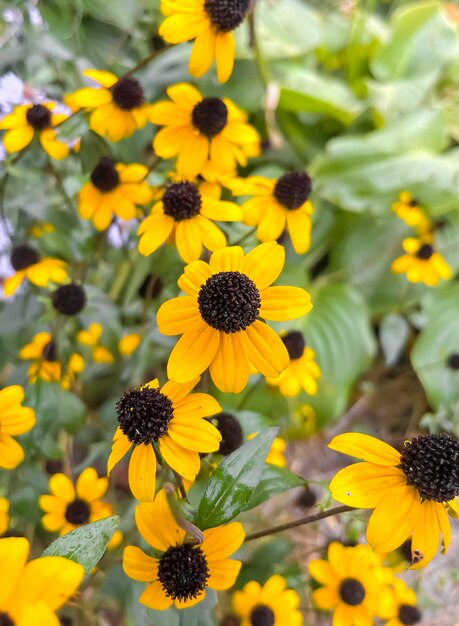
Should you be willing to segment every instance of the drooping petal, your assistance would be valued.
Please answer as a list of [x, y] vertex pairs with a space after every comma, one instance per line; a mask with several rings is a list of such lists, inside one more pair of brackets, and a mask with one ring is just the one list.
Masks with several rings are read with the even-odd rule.
[[111, 472], [115, 466], [125, 455], [129, 450], [133, 444], [129, 440], [124, 434], [119, 427], [118, 427], [113, 440], [111, 452], [107, 464], [107, 475], [109, 476]]
[[244, 340], [241, 333], [231, 333], [233, 334], [220, 333], [220, 343], [214, 359], [210, 365], [210, 373], [213, 381], [217, 388], [224, 392], [238, 393], [246, 387], [251, 372], [248, 351]]
[[199, 471], [201, 464], [200, 458], [198, 453], [183, 447], [174, 441], [169, 434], [159, 439], [159, 444], [160, 452], [166, 462], [170, 467], [187, 480], [194, 481]]
[[129, 472], [128, 470], [129, 485], [132, 493], [137, 500], [146, 502], [153, 501], [155, 496], [156, 482], [156, 458], [153, 446], [152, 444], [141, 444], [134, 447], [129, 463]]
[[[215, 54], [215, 32], [213, 28], [203, 28], [197, 37], [193, 45], [189, 63], [189, 73], [198, 78], [208, 71], [213, 61]], [[186, 25], [184, 29], [188, 29]]]
[[207, 368], [214, 357], [217, 351], [219, 343], [219, 332], [201, 321], [199, 321], [186, 332], [177, 343], [170, 356], [167, 367], [168, 377], [178, 382], [185, 383], [197, 377]]
[[201, 231], [195, 218], [180, 221], [177, 225], [175, 234], [177, 250], [182, 258], [186, 263], [190, 263], [199, 259], [202, 251], [202, 242]]
[[218, 32], [215, 43], [215, 56], [217, 68], [217, 75], [220, 83], [226, 83], [230, 77], [232, 73], [234, 65], [235, 49], [235, 40], [232, 32]]
[[172, 604], [172, 599], [165, 594], [162, 585], [159, 581], [155, 581], [146, 588], [139, 598], [139, 602], [149, 608], [157, 610], [167, 610]]
[[418, 505], [418, 514], [414, 523], [411, 548], [412, 554], [417, 556], [415, 563], [411, 565], [411, 569], [419, 569], [425, 567], [434, 557], [438, 549], [440, 541], [440, 526], [437, 514], [437, 507], [442, 505], [436, 502], [426, 500]]
[[171, 512], [170, 507], [167, 500], [167, 496], [164, 490], [160, 490], [155, 498], [154, 502], [145, 502], [141, 503], [136, 507], [135, 516], [136, 524], [140, 533], [147, 543], [156, 549], [164, 552], [170, 547], [182, 543], [186, 533], [177, 523]]
[[245, 341], [250, 361], [257, 370], [267, 377], [276, 377], [289, 366], [289, 358], [287, 350], [284, 344], [275, 331], [266, 324], [257, 320], [245, 330]]

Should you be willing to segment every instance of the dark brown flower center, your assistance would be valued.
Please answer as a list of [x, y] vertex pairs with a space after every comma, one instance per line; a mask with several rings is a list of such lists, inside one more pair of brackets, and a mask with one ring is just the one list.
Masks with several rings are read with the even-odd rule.
[[305, 341], [302, 333], [298, 331], [292, 331], [283, 336], [282, 340], [287, 349], [290, 359], [295, 360], [301, 358], [303, 355], [305, 347]]
[[12, 251], [10, 259], [13, 267], [15, 271], [20, 271], [25, 269], [39, 262], [40, 256], [38, 252], [33, 248], [27, 244], [23, 244], [14, 247]]
[[224, 102], [220, 99], [215, 97], [205, 98], [195, 106], [192, 112], [192, 122], [195, 128], [202, 134], [210, 138], [220, 134], [227, 124], [228, 120], [228, 110]]
[[404, 604], [399, 607], [399, 611], [398, 616], [399, 620], [403, 625], [408, 626], [412, 626], [421, 621], [422, 615], [420, 611], [416, 606], [408, 605]]
[[255, 607], [252, 611], [250, 617], [251, 622], [252, 626], [274, 626], [275, 621], [275, 617], [274, 613], [271, 608], [265, 605], [260, 604]]
[[84, 288], [80, 285], [71, 282], [70, 284], [61, 286], [55, 290], [52, 296], [52, 303], [54, 308], [60, 313], [67, 316], [72, 316], [78, 314], [84, 307], [86, 303], [86, 294]]
[[116, 409], [120, 428], [129, 440], [136, 445], [153, 443], [162, 437], [167, 431], [169, 422], [173, 416], [173, 410], [172, 401], [158, 390], [147, 387], [129, 389], [116, 404]]
[[5, 612], [0, 612], [0, 626], [15, 626], [15, 623], [9, 615]]
[[74, 501], [69, 503], [67, 506], [65, 514], [65, 519], [71, 524], [75, 525], [79, 525], [84, 524], [88, 522], [90, 518], [90, 509], [89, 504], [85, 501], [81, 499], [75, 499]]
[[131, 110], [143, 104], [144, 100], [144, 93], [141, 85], [137, 79], [130, 77], [126, 77], [120, 79], [112, 88], [113, 100], [118, 106], [120, 108], [127, 111]]
[[363, 601], [366, 594], [365, 589], [361, 583], [356, 579], [352, 578], [348, 578], [343, 580], [340, 586], [340, 595], [343, 601], [347, 604], [351, 606], [356, 606], [360, 605]]
[[120, 180], [118, 172], [116, 169], [113, 161], [107, 157], [101, 157], [98, 164], [91, 173], [91, 182], [96, 188], [103, 192], [110, 192], [119, 185]]
[[446, 366], [451, 369], [455, 370], [459, 370], [459, 353], [453, 353], [448, 356], [446, 363]]
[[248, 12], [250, 4], [250, 0], [206, 0], [204, 6], [205, 10], [209, 16], [212, 22], [220, 31], [227, 32], [232, 31], [240, 25]]
[[428, 244], [423, 244], [419, 249], [416, 254], [417, 257], [422, 260], [426, 260], [430, 259], [434, 252], [432, 245]]
[[201, 195], [196, 185], [187, 181], [182, 182], [178, 182], [168, 185], [163, 196], [163, 201], [164, 213], [172, 218], [176, 221], [180, 221], [194, 217], [199, 214], [202, 202]]
[[218, 452], [223, 455], [229, 455], [241, 446], [243, 442], [243, 432], [240, 423], [237, 418], [230, 414], [223, 412], [213, 418], [216, 422], [216, 426], [222, 436], [222, 438]]
[[26, 117], [28, 124], [36, 130], [43, 130], [51, 127], [51, 114], [50, 110], [46, 107], [40, 104], [36, 104], [31, 107], [26, 113]]
[[44, 347], [42, 351], [42, 356], [45, 361], [52, 362], [58, 362], [57, 346], [55, 340], [50, 340]]
[[184, 544], [171, 547], [159, 558], [158, 578], [162, 585], [166, 595], [174, 600], [180, 600], [184, 601], [196, 598], [205, 588], [209, 575], [209, 571], [206, 557], [199, 546], [188, 544]]
[[292, 172], [285, 175], [278, 179], [274, 189], [274, 195], [281, 205], [290, 210], [298, 209], [306, 202], [309, 197], [312, 190], [312, 181], [306, 172]]

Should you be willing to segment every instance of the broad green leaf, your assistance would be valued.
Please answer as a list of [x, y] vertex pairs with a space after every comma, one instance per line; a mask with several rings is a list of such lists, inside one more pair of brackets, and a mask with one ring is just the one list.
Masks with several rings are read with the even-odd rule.
[[124, 0], [110, 0], [110, 3], [105, 0], [82, 0], [85, 12], [95, 18], [102, 22], [114, 25], [126, 31], [130, 30], [134, 27], [139, 10], [139, 0], [130, 0], [127, 2]]
[[253, 494], [261, 479], [265, 463], [265, 459], [277, 434], [277, 428], [270, 428], [260, 433], [224, 459], [211, 476], [206, 484], [195, 521], [196, 525], [203, 530], [223, 524], [231, 521], [242, 511], [246, 509]]
[[247, 506], [247, 510], [251, 509], [261, 504], [273, 496], [278, 494], [283, 493], [292, 488], [304, 485], [305, 481], [285, 467], [280, 467], [267, 463], [264, 468], [261, 480], [254, 492]]
[[386, 366], [391, 367], [397, 363], [405, 347], [410, 335], [410, 326], [405, 317], [399, 314], [392, 313], [385, 316], [381, 322], [379, 332], [381, 346], [383, 353]]
[[91, 571], [103, 556], [111, 539], [119, 524], [120, 518], [115, 515], [81, 527], [74, 530], [59, 538], [49, 545], [47, 549], [43, 552], [43, 556], [61, 556], [69, 559], [81, 564], [85, 570], [85, 575], [89, 575]]

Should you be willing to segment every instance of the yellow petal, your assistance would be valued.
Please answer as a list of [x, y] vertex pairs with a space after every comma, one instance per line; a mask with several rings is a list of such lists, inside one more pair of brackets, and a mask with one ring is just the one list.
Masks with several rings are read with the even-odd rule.
[[156, 580], [158, 571], [158, 560], [146, 555], [141, 549], [134, 546], [129, 546], [124, 549], [123, 556], [123, 569], [127, 576], [128, 576], [134, 580], [142, 582], [151, 582]]
[[7, 469], [15, 469], [24, 459], [24, 452], [21, 446], [11, 436], [4, 434], [0, 434], [0, 467]]
[[294, 249], [297, 254], [303, 254], [308, 251], [310, 246], [312, 225], [311, 223], [311, 219], [303, 210], [299, 209], [298, 210], [288, 211], [287, 218], [287, 224], [288, 230]]
[[204, 28], [197, 36], [192, 48], [189, 64], [189, 73], [198, 78], [208, 71], [213, 61], [215, 54], [215, 32], [213, 28]]
[[76, 496], [88, 502], [93, 502], [103, 497], [108, 489], [108, 479], [105, 477], [99, 478], [96, 470], [92, 467], [88, 467], [83, 470], [76, 482]]
[[0, 418], [0, 429], [3, 434], [16, 436], [27, 432], [33, 428], [36, 422], [35, 413], [31, 408], [19, 406], [16, 410], [4, 410]]
[[145, 502], [141, 503], [136, 507], [135, 516], [136, 524], [140, 533], [147, 543], [157, 550], [165, 551], [170, 547], [182, 543], [186, 533], [177, 523], [171, 512], [165, 491], [161, 489], [153, 502]]
[[241, 333], [231, 333], [233, 334], [220, 333], [220, 341], [218, 349], [214, 358], [210, 365], [210, 373], [213, 381], [217, 388], [224, 392], [240, 393], [246, 386], [251, 372], [248, 353], [245, 342]]
[[142, 501], [153, 501], [155, 496], [156, 480], [156, 456], [152, 444], [141, 444], [134, 447], [129, 463], [129, 468], [128, 472], [129, 484], [132, 493], [137, 500]]
[[129, 440], [124, 434], [118, 426], [118, 428], [114, 438], [110, 455], [108, 460], [107, 467], [107, 472], [108, 476], [109, 476], [115, 465], [123, 458], [130, 448], [132, 444]]
[[285, 252], [284, 248], [275, 242], [268, 242], [260, 245], [253, 249], [246, 255], [244, 265], [244, 271], [255, 283], [260, 291], [264, 290], [276, 280], [282, 271], [285, 259]]
[[413, 555], [419, 555], [421, 558], [411, 566], [411, 569], [419, 569], [425, 567], [434, 557], [438, 549], [440, 538], [440, 527], [437, 512], [437, 507], [442, 505], [436, 502], [427, 500], [418, 506], [418, 514], [414, 524], [411, 547]]
[[332, 439], [328, 446], [329, 448], [350, 456], [379, 465], [394, 466], [400, 464], [400, 453], [396, 451], [393, 447], [369, 435], [358, 433], [344, 433]]
[[113, 100], [112, 94], [108, 89], [102, 88], [83, 88], [79, 90], [72, 95], [72, 99], [76, 106], [83, 108], [96, 108], [109, 103]]
[[216, 330], [200, 321], [194, 325], [183, 335], [174, 348], [169, 358], [167, 367], [168, 377], [178, 382], [185, 383], [197, 377], [207, 368], [214, 357], [217, 351], [219, 343], [219, 332]]
[[139, 598], [139, 602], [149, 608], [156, 610], [167, 610], [172, 604], [172, 599], [166, 595], [160, 582], [156, 581], [149, 585], [141, 595]]
[[24, 537], [5, 538], [0, 541], [0, 561], [1, 565], [0, 572], [0, 606], [3, 608], [7, 600], [15, 588], [23, 572], [23, 569], [27, 560], [29, 552], [29, 542]]
[[261, 297], [261, 302], [260, 315], [262, 318], [274, 321], [285, 321], [298, 318], [307, 314], [312, 308], [311, 298], [307, 291], [298, 287], [277, 286], [275, 287], [269, 287], [262, 292]]
[[215, 43], [215, 54], [217, 69], [217, 75], [220, 83], [226, 83], [232, 73], [234, 64], [235, 50], [235, 41], [232, 32], [218, 32]]
[[390, 467], [371, 464], [366, 462], [353, 464], [339, 471], [332, 480], [329, 487], [333, 498], [339, 502], [358, 508], [373, 508], [377, 506], [394, 487], [403, 486], [406, 482], [406, 478], [401, 470], [394, 467]]
[[11, 130], [7, 131], [3, 137], [3, 145], [7, 153], [11, 153], [19, 151], [29, 145], [33, 138], [34, 132], [33, 128], [29, 126], [24, 127]]
[[186, 263], [190, 263], [199, 259], [202, 251], [202, 241], [201, 232], [199, 228], [198, 223], [195, 218], [180, 221], [177, 225], [175, 234], [177, 250], [182, 258]]
[[224, 559], [222, 560], [212, 560], [209, 564], [209, 578], [207, 584], [209, 588], [217, 590], [226, 590], [231, 588], [235, 583], [243, 562], [229, 559]]
[[264, 375], [270, 377], [277, 377], [284, 370], [288, 367], [289, 359], [287, 349], [277, 333], [266, 324], [257, 320], [244, 331], [245, 335], [243, 335], [246, 345], [250, 361], [255, 368]]
[[185, 449], [200, 453], [208, 453], [218, 451], [221, 439], [221, 435], [215, 427], [205, 419], [198, 419], [188, 418], [187, 421], [180, 422], [174, 419], [169, 423], [168, 434], [171, 439], [180, 446]]
[[95, 81], [107, 89], [113, 86], [118, 80], [117, 76], [107, 71], [103, 70], [91, 69], [91, 68], [83, 71], [82, 74], [87, 77]]
[[380, 502], [371, 515], [368, 525], [366, 536], [368, 542], [377, 553], [389, 552], [396, 549], [410, 536], [419, 513], [419, 496], [416, 489], [406, 486], [400, 486], [387, 493], [385, 498]]
[[204, 539], [201, 547], [206, 556], [209, 561], [225, 559], [237, 551], [244, 541], [245, 535], [244, 529], [241, 523], [237, 522], [232, 523], [203, 531]]
[[186, 266], [184, 272], [178, 280], [178, 286], [186, 293], [191, 296], [197, 296], [201, 288], [206, 282], [208, 278], [213, 275], [213, 271], [209, 265], [203, 261], [198, 260]]
[[158, 326], [159, 332], [165, 335], [174, 335], [183, 334], [189, 328], [190, 324], [195, 324], [201, 319], [196, 299], [190, 296], [180, 296], [164, 302], [158, 311], [156, 320]]
[[244, 272], [244, 254], [243, 249], [239, 246], [231, 246], [218, 250], [212, 254], [209, 263], [210, 267], [215, 273], [231, 271]]
[[194, 481], [200, 469], [201, 463], [200, 458], [198, 453], [185, 448], [178, 444], [168, 435], [166, 435], [159, 440], [160, 453], [168, 465], [187, 480]]

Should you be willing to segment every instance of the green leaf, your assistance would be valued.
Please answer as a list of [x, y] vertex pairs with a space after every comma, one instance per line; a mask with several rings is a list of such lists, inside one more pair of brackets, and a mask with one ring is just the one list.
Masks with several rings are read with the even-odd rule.
[[381, 346], [384, 356], [386, 366], [391, 367], [397, 363], [405, 347], [410, 335], [410, 326], [405, 317], [399, 314], [392, 313], [385, 316], [381, 321], [379, 334]]
[[154, 626], [215, 626], [217, 621], [213, 610], [217, 601], [217, 597], [216, 592], [210, 589], [206, 589], [206, 597], [196, 605], [185, 610], [176, 609], [173, 605], [168, 611], [159, 611], [150, 609], [146, 609], [146, 613], [153, 621]]
[[217, 468], [207, 482], [199, 507], [195, 523], [202, 530], [220, 525], [231, 521], [242, 511], [247, 509], [250, 500], [262, 477], [266, 457], [277, 434], [278, 428], [271, 428], [262, 432], [228, 456]]
[[115, 515], [81, 527], [76, 529], [57, 539], [43, 552], [43, 556], [59, 556], [67, 558], [81, 564], [85, 570], [85, 575], [89, 575], [91, 571], [103, 556], [112, 537], [119, 524], [120, 520], [119, 516]]
[[304, 485], [305, 481], [285, 467], [276, 466], [268, 463], [264, 468], [261, 480], [252, 495], [247, 507], [247, 511], [259, 505], [275, 495], [283, 493], [292, 488]]

